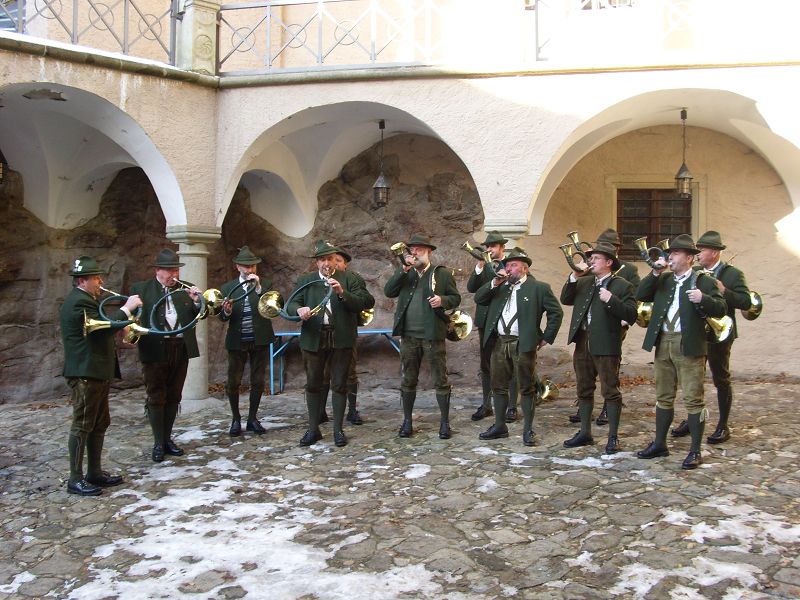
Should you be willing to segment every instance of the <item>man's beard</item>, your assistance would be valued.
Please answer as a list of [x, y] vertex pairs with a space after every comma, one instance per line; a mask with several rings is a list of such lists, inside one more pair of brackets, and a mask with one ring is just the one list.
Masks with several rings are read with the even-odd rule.
[[521, 279], [520, 275], [516, 274], [513, 274], [508, 276], [507, 281], [509, 285], [514, 285], [519, 282], [520, 278]]
[[414, 266], [419, 269], [425, 268], [429, 263], [429, 258], [426, 254], [425, 256], [416, 256]]

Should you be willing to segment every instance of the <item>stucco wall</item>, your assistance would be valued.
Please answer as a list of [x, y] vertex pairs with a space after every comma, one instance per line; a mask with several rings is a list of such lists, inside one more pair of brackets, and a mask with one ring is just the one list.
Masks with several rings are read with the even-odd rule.
[[[91, 65], [56, 60], [20, 53], [0, 51], [0, 96], [7, 84], [29, 84], [32, 89], [48, 88], [47, 83], [73, 87], [90, 93], [118, 108], [121, 115], [125, 114], [133, 119], [155, 146], [156, 152], [138, 152], [139, 147], [126, 148], [146, 171], [152, 172], [166, 162], [167, 175], [175, 178], [183, 198], [160, 195], [159, 200], [166, 215], [170, 215], [169, 206], [176, 202], [182, 215], [184, 201], [186, 206], [186, 221], [198, 225], [214, 225], [214, 189], [216, 125], [216, 90], [183, 81], [98, 68]], [[90, 127], [110, 127], [120, 144], [124, 147], [126, 137], [132, 134], [122, 122], [115, 124], [113, 115], [99, 115], [96, 123], [86, 123]], [[68, 110], [70, 95], [68, 90], [63, 94], [67, 100], [59, 110]], [[3, 127], [13, 126], [14, 114], [3, 114], [13, 120]], [[52, 145], [47, 152], [58, 152], [58, 146]], [[168, 225], [176, 224], [173, 219], [168, 218]], [[12, 153], [7, 151], [10, 163]], [[0, 134], [0, 141], [7, 137]]]
[[[797, 278], [787, 274], [797, 267], [797, 259], [778, 242], [775, 223], [793, 211], [786, 191], [776, 173], [759, 155], [730, 137], [706, 129], [688, 128], [687, 163], [696, 179], [701, 181], [699, 197], [695, 197], [705, 218], [701, 223], [694, 221], [692, 234], [695, 238], [710, 228], [720, 231], [727, 248], [723, 253], [723, 261], [735, 255], [734, 264], [745, 272], [749, 286], [764, 296], [765, 310], [755, 322], [737, 318], [740, 335], [734, 346], [732, 361], [734, 375], [760, 376], [766, 374], [800, 376], [796, 358], [800, 347], [800, 340], [794, 333], [797, 321], [794, 308], [800, 288]], [[674, 173], [664, 171], [665, 165], [680, 166], [680, 128], [660, 126], [639, 130], [611, 140], [581, 160], [562, 182], [546, 211], [543, 235], [520, 240], [536, 257], [534, 269], [536, 276], [551, 283], [557, 294], [570, 271], [557, 247], [567, 241], [566, 232], [578, 229], [582, 239], [593, 243], [599, 233], [608, 226], [615, 226], [615, 206], [612, 182], [627, 180], [634, 182], [649, 179], [669, 182]], [[645, 329], [636, 326], [631, 329], [625, 344], [625, 361], [633, 365], [643, 365], [653, 360], [653, 355], [640, 349]], [[639, 261], [640, 275], [648, 273], [647, 265]], [[559, 336], [558, 344], [566, 344], [565, 328]]]

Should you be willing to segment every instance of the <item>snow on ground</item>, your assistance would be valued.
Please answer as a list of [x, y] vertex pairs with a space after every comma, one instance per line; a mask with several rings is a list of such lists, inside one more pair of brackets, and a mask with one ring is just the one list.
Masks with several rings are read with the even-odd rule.
[[[420, 565], [395, 567], [380, 573], [341, 572], [327, 569], [327, 561], [344, 546], [360, 543], [368, 538], [367, 533], [336, 532], [345, 536], [326, 550], [292, 541], [309, 524], [327, 524], [335, 521], [328, 510], [320, 510], [321, 499], [309, 493], [308, 488], [321, 487], [270, 476], [248, 484], [236, 479], [226, 461], [215, 461], [214, 470], [222, 478], [218, 481], [207, 481], [195, 488], [172, 489], [155, 500], [136, 490], [119, 491], [116, 496], [132, 495], [134, 501], [119, 511], [115, 519], [136, 519], [145, 525], [143, 531], [135, 537], [120, 539], [97, 548], [90, 569], [92, 581], [67, 592], [69, 598], [88, 600], [115, 597], [121, 600], [149, 598], [219, 598], [225, 588], [240, 586], [250, 597], [280, 600], [304, 596], [328, 599], [398, 598], [409, 594], [421, 598], [439, 597], [443, 589], [434, 580], [435, 573]], [[126, 567], [108, 568], [104, 559], [119, 551], [134, 558]], [[28, 580], [23, 573], [1, 590], [10, 594]], [[412, 465], [406, 476], [423, 477], [430, 469], [429, 465]], [[150, 481], [161, 481], [161, 476], [150, 476]]]

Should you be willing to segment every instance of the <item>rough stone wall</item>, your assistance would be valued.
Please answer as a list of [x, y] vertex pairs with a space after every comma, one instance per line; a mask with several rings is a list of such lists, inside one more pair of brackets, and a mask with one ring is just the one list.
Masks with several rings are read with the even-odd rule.
[[[73, 282], [67, 273], [74, 258], [83, 254], [94, 256], [109, 273], [105, 280], [105, 287], [125, 293], [134, 281], [149, 276], [149, 265], [158, 248], [165, 244], [165, 220], [149, 182], [140, 169], [125, 169], [118, 174], [104, 196], [98, 215], [82, 226], [71, 230], [50, 229], [23, 207], [23, 184], [18, 174], [13, 171], [0, 188], [0, 217], [3, 223], [0, 257], [0, 304], [3, 308], [0, 322], [0, 403], [45, 398], [66, 393], [66, 386], [60, 376], [63, 358], [58, 320], [58, 312], [64, 297], [69, 293]], [[139, 367], [134, 351], [120, 351], [120, 356], [125, 384], [140, 382]]]

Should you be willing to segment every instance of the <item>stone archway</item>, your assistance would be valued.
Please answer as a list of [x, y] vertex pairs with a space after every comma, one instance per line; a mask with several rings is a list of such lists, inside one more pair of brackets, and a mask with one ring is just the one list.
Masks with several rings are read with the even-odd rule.
[[385, 139], [401, 134], [418, 135], [440, 139], [432, 129], [413, 115], [385, 104], [353, 101], [313, 107], [298, 112], [282, 120], [257, 137], [239, 161], [223, 191], [221, 208], [218, 212], [218, 225], [221, 226], [237, 186], [241, 185], [248, 190], [254, 212], [261, 215], [279, 230], [293, 237], [302, 237], [312, 230], [317, 210], [317, 194], [324, 183], [334, 178], [348, 160], [380, 140], [378, 122], [382, 119], [386, 122]]
[[182, 193], [171, 167], [141, 126], [125, 112], [101, 96], [76, 88], [48, 82], [10, 84], [0, 88], [3, 109], [0, 113], [0, 145], [11, 169], [20, 173], [25, 187], [24, 206], [50, 228], [71, 229], [81, 225], [97, 215], [101, 199], [116, 174], [126, 167], [141, 167], [152, 184], [169, 225], [186, 223], [187, 217]]
[[[529, 219], [531, 234], [541, 234], [546, 210], [555, 191], [570, 170], [582, 159], [594, 150], [610, 140], [635, 130], [658, 125], [680, 125], [679, 112], [683, 106], [688, 110], [688, 125], [712, 130], [728, 135], [756, 151], [772, 166], [781, 178], [795, 207], [800, 207], [800, 173], [795, 166], [800, 163], [800, 139], [793, 141], [784, 113], [777, 109], [771, 112], [756, 100], [727, 90], [694, 88], [661, 90], [644, 93], [616, 103], [583, 122], [568, 136], [543, 173], [531, 204]], [[680, 165], [676, 162], [674, 171]]]

